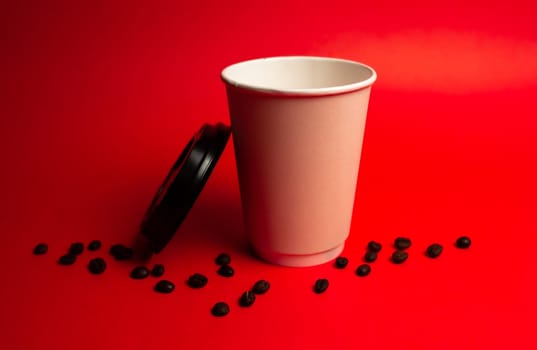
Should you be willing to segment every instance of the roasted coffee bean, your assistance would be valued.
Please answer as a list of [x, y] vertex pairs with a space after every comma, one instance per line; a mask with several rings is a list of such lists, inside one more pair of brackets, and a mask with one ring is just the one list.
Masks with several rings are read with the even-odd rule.
[[250, 291], [245, 291], [241, 296], [239, 302], [240, 306], [244, 307], [248, 307], [252, 305], [255, 302], [256, 298], [254, 292]]
[[192, 288], [201, 288], [205, 286], [208, 282], [208, 278], [205, 276], [199, 273], [194, 273], [196, 274], [191, 275], [187, 281], [187, 284]]
[[154, 288], [154, 290], [160, 293], [165, 293], [167, 294], [173, 292], [175, 288], [175, 286], [171, 281], [165, 280], [161, 280], [157, 282]]
[[443, 248], [440, 244], [434, 243], [429, 246], [426, 251], [426, 255], [431, 258], [436, 258], [442, 253], [443, 249]]
[[456, 241], [456, 247], [463, 249], [466, 249], [470, 247], [471, 243], [471, 242], [470, 238], [466, 236], [461, 236], [463, 237], [459, 237]]
[[122, 244], [115, 244], [111, 246], [109, 251], [111, 255], [115, 256], [116, 255], [122, 252], [126, 247]]
[[322, 293], [326, 291], [329, 285], [329, 281], [326, 279], [318, 279], [315, 283], [314, 288], [314, 292], [318, 294]]
[[221, 253], [216, 257], [215, 262], [218, 265], [226, 265], [230, 264], [231, 260], [231, 256], [226, 253]]
[[372, 252], [377, 252], [377, 253], [382, 249], [382, 245], [379, 243], [375, 241], [370, 241], [368, 244], [368, 250]]
[[106, 263], [103, 258], [98, 257], [98, 258], [91, 259], [88, 265], [88, 267], [89, 271], [93, 274], [100, 274], [104, 272], [106, 268]]
[[378, 256], [376, 252], [372, 251], [368, 251], [364, 256], [364, 261], [369, 262], [373, 262], [377, 260], [377, 256]]
[[131, 278], [136, 279], [143, 279], [148, 277], [150, 272], [149, 271], [145, 266], [137, 266], [131, 271], [130, 276]]
[[223, 302], [217, 302], [213, 307], [211, 310], [212, 315], [216, 316], [217, 317], [221, 317], [227, 315], [230, 311], [230, 309], [227, 303]]
[[164, 274], [165, 270], [164, 266], [161, 264], [155, 264], [151, 272], [151, 275], [154, 277], [160, 277]]
[[84, 248], [84, 247], [83, 243], [78, 242], [73, 244], [72, 243], [69, 249], [69, 253], [76, 256], [81, 254], [83, 252]]
[[122, 244], [114, 244], [110, 249], [110, 254], [117, 260], [127, 260], [131, 259], [133, 255], [133, 251], [132, 248], [127, 247]]
[[408, 253], [402, 250], [396, 250], [392, 255], [392, 262], [396, 264], [400, 264], [406, 261], [408, 257]]
[[358, 267], [356, 270], [356, 274], [361, 277], [363, 277], [367, 276], [371, 272], [371, 268], [370, 265], [366, 264], [363, 264], [359, 266]]
[[131, 259], [133, 255], [133, 251], [131, 248], [127, 248], [122, 254], [117, 254], [119, 255], [114, 256], [116, 260], [123, 261], [123, 260], [127, 260]]
[[47, 253], [48, 249], [48, 245], [44, 243], [39, 243], [41, 244], [38, 244], [34, 247], [33, 254], [38, 255], [43, 255], [43, 254]]
[[337, 257], [335, 261], [335, 267], [341, 269], [345, 268], [348, 264], [348, 259], [345, 257]]
[[395, 239], [394, 246], [399, 250], [404, 250], [410, 247], [411, 245], [411, 240], [407, 238], [403, 237], [399, 237]]
[[58, 263], [62, 265], [70, 265], [74, 264], [76, 260], [76, 256], [69, 253], [64, 255], [59, 258]]
[[101, 245], [101, 242], [98, 240], [92, 240], [88, 245], [88, 250], [92, 251], [96, 251], [96, 250], [100, 249]]
[[270, 287], [270, 283], [268, 281], [264, 280], [260, 280], [256, 282], [253, 287], [252, 290], [255, 294], [264, 294], [268, 291]]
[[218, 269], [217, 273], [221, 276], [226, 277], [231, 277], [234, 275], [234, 271], [232, 267], [229, 265], [223, 265]]

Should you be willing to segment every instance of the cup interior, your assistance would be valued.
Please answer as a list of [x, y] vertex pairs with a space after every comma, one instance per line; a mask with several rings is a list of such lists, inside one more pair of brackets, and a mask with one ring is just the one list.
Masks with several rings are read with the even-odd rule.
[[371, 67], [357, 62], [334, 58], [302, 56], [284, 56], [251, 60], [232, 65], [222, 70], [222, 78], [227, 84], [247, 89], [265, 92], [288, 94], [327, 94], [348, 92], [361, 89], [371, 85], [376, 79], [376, 73]]

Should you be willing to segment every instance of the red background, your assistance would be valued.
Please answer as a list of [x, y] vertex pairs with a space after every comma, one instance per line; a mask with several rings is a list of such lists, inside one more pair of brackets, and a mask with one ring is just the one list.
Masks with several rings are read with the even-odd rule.
[[[530, 1], [459, 1], [431, 4], [427, 1], [229, 1], [111, 2], [18, 1], [1, 5], [2, 29], [1, 180], [2, 286], [0, 292], [0, 347], [4, 349], [39, 349], [272, 348], [535, 349], [537, 344], [534, 327], [536, 307], [536, 164], [537, 12]], [[111, 259], [106, 250], [112, 243], [133, 241], [147, 205], [183, 146], [203, 122], [228, 122], [225, 91], [218, 74], [226, 65], [249, 58], [289, 54], [324, 55], [360, 60], [376, 68], [379, 78], [372, 91], [351, 235], [343, 252], [351, 261], [347, 270], [336, 270], [330, 264], [302, 269], [271, 266], [250, 255], [242, 230], [239, 194], [232, 145], [228, 147], [193, 210], [171, 244], [153, 260], [167, 265], [166, 277], [176, 283], [176, 292], [164, 296], [151, 291], [156, 279], [133, 281], [127, 276], [136, 262], [118, 263]], [[58, 266], [55, 261], [73, 241], [102, 240], [106, 248], [96, 253], [85, 252], [73, 267]], [[385, 247], [367, 279], [353, 275], [369, 239], [381, 240]], [[237, 307], [237, 297], [260, 277], [271, 281], [272, 289], [247, 310]], [[390, 264], [390, 242], [400, 234], [414, 240], [407, 264]], [[216, 275], [213, 259], [222, 250], [231, 253], [237, 275], [229, 280]], [[85, 263], [98, 254], [106, 257], [109, 267], [103, 275], [89, 275]], [[183, 282], [194, 272], [206, 273], [210, 281], [205, 289], [191, 290]], [[422, 256], [426, 246], [434, 241], [446, 245], [443, 255], [435, 261]], [[231, 304], [231, 313], [223, 319], [210, 316], [210, 308], [219, 299]], [[474, 245], [466, 252], [452, 247], [456, 236], [471, 235]], [[311, 285], [321, 276], [332, 281], [326, 294], [312, 294]], [[48, 242], [48, 255], [32, 256], [35, 243]]]

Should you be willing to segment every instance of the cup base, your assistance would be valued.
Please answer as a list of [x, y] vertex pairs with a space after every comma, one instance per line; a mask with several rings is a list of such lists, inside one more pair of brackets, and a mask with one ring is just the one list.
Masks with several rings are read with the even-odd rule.
[[279, 265], [291, 267], [305, 267], [319, 265], [327, 262], [335, 258], [340, 255], [344, 247], [344, 243], [329, 250], [318, 253], [305, 255], [293, 255], [276, 253], [253, 247], [254, 250], [259, 257], [268, 262]]

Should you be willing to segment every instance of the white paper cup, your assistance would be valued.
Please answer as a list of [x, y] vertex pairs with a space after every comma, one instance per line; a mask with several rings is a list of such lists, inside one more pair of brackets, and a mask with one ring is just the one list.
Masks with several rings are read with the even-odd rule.
[[251, 60], [232, 65], [222, 70], [222, 78], [226, 85], [241, 195], [245, 230], [253, 247], [259, 256], [272, 263], [289, 266], [311, 266], [326, 262], [339, 255], [349, 234], [367, 111], [371, 86], [377, 78], [372, 68], [357, 62], [333, 58], [290, 56]]

